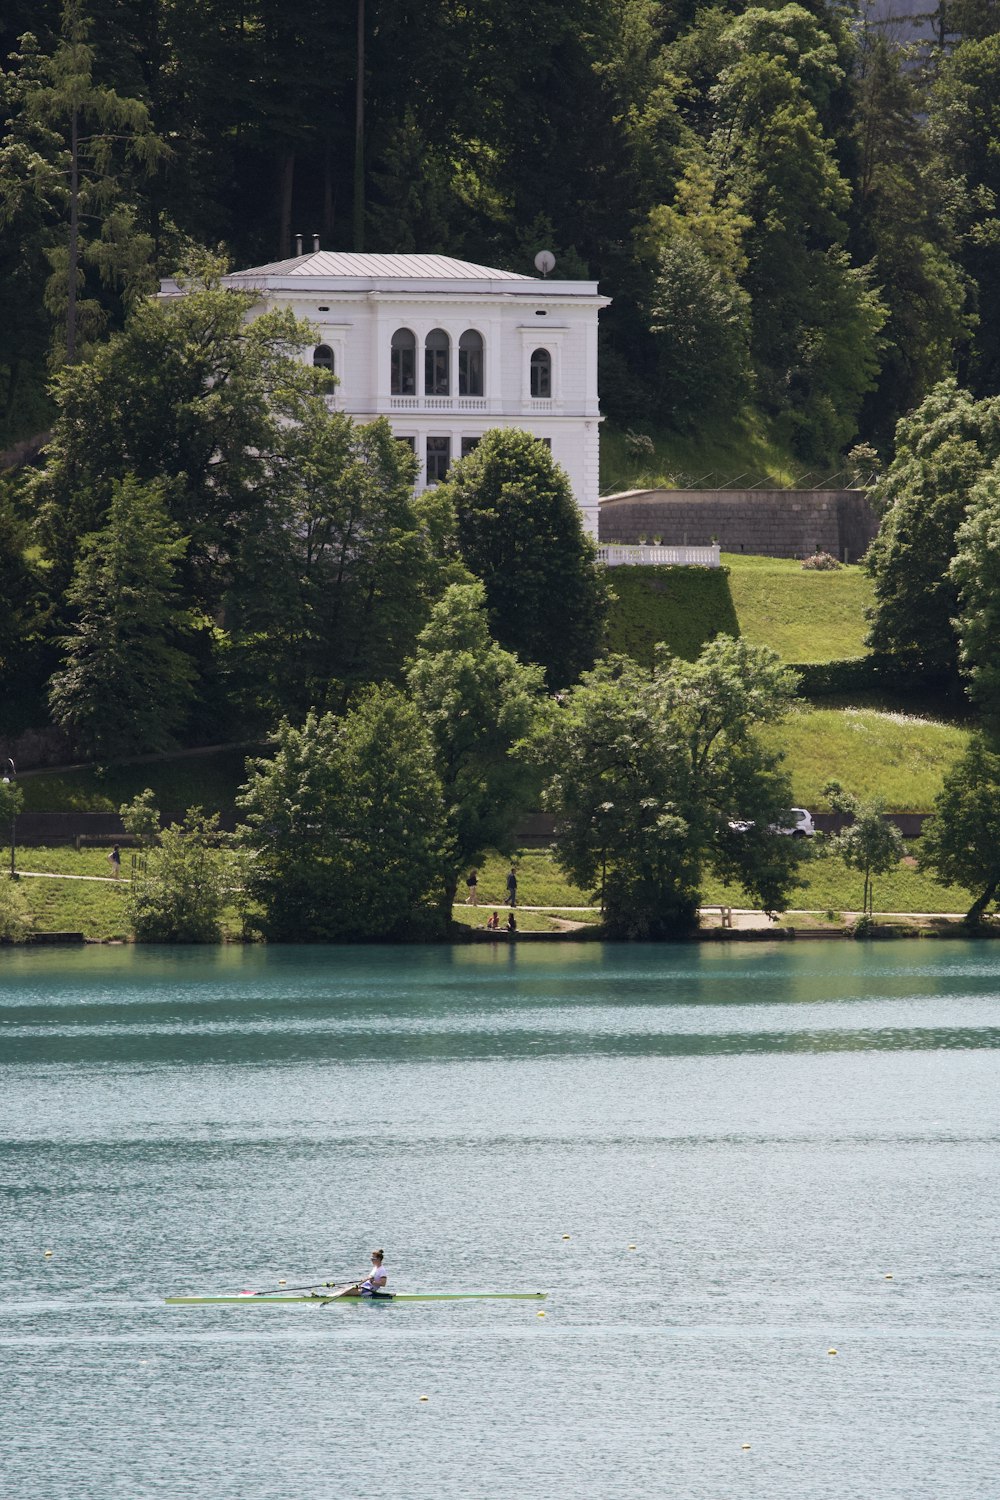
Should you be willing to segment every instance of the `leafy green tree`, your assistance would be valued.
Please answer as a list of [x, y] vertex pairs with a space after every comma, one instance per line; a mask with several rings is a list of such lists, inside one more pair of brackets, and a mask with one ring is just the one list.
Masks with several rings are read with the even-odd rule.
[[969, 692], [991, 725], [1000, 725], [1000, 663], [997, 659], [998, 629], [1000, 625], [1000, 462], [999, 458], [971, 489], [966, 519], [957, 531], [950, 576], [958, 592], [958, 614], [955, 623], [960, 638], [960, 664], [969, 681]]
[[581, 886], [600, 889], [608, 931], [618, 937], [661, 938], [684, 934], [697, 925], [701, 881], [709, 869], [725, 881], [737, 881], [769, 910], [781, 908], [793, 884], [798, 842], [769, 833], [790, 802], [790, 785], [777, 756], [762, 748], [755, 730], [782, 717], [794, 692], [795, 679], [772, 652], [722, 635], [705, 647], [696, 663], [681, 662], [661, 649], [651, 674], [623, 657], [603, 663], [568, 694], [538, 743], [538, 755], [554, 770], [545, 793], [546, 806], [557, 815], [556, 854], [561, 867]]
[[957, 352], [971, 331], [966, 276], [959, 263], [958, 203], [948, 158], [942, 155], [927, 127], [926, 75], [917, 66], [916, 48], [897, 45], [882, 25], [863, 12], [857, 25], [852, 128], [857, 154], [850, 248], [856, 263], [870, 264], [888, 314], [882, 337], [878, 384], [865, 400], [862, 425], [881, 443], [888, 444], [897, 419], [923, 400], [930, 388], [950, 372]]
[[155, 799], [156, 795], [152, 789], [146, 788], [131, 801], [120, 806], [119, 813], [126, 832], [137, 840], [139, 847], [146, 849], [153, 847], [159, 841], [160, 827], [160, 813]]
[[452, 467], [445, 489], [457, 516], [459, 549], [467, 566], [485, 585], [491, 633], [503, 648], [544, 667], [549, 686], [560, 687], [575, 681], [594, 660], [601, 643], [606, 606], [606, 588], [591, 539], [583, 531], [579, 510], [566, 476], [540, 441], [518, 429], [496, 429], [488, 431], [472, 453]]
[[970, 36], [941, 59], [930, 97], [929, 139], [951, 175], [955, 217], [961, 234], [960, 259], [973, 288], [972, 307], [977, 323], [975, 336], [965, 354], [963, 373], [974, 393], [983, 398], [994, 395], [1000, 387], [1000, 331], [995, 313], [1000, 297], [1000, 157], [1000, 35], [994, 14], [992, 24], [974, 30], [987, 33]]
[[16, 729], [15, 721], [36, 708], [39, 689], [51, 669], [45, 670], [46, 646], [53, 606], [48, 597], [44, 570], [33, 556], [31, 531], [18, 503], [14, 485], [0, 480], [0, 695], [3, 699], [8, 733]]
[[873, 580], [875, 600], [868, 642], [878, 651], [905, 655], [929, 672], [957, 675], [957, 640], [953, 621], [958, 613], [958, 582], [951, 570], [958, 530], [964, 520], [970, 493], [985, 469], [1000, 457], [1000, 398], [977, 402], [951, 378], [935, 387], [917, 410], [897, 425], [895, 458], [872, 492], [876, 504], [883, 514], [880, 530], [867, 555], [866, 566]]
[[226, 897], [228, 864], [224, 854], [212, 846], [218, 842], [218, 816], [206, 816], [199, 807], [189, 809], [182, 823], [169, 825], [160, 835], [159, 846], [148, 854], [146, 864], [130, 885], [126, 897], [126, 911], [136, 939], [141, 942], [213, 943], [220, 941], [220, 920]]
[[46, 307], [65, 325], [65, 358], [71, 365], [76, 358], [81, 334], [100, 332], [106, 316], [98, 298], [79, 295], [86, 267], [106, 284], [123, 286], [127, 300], [150, 290], [151, 240], [138, 226], [130, 179], [149, 171], [167, 150], [151, 129], [147, 108], [139, 99], [124, 97], [95, 78], [95, 57], [82, 0], [64, 0], [61, 36], [51, 56], [40, 55], [34, 37], [23, 37], [19, 71], [7, 85], [15, 110], [12, 135], [0, 166], [0, 220], [17, 219], [28, 198], [45, 205], [44, 219], [52, 232], [41, 240], [52, 270], [45, 292]]
[[1000, 748], [995, 740], [981, 733], [974, 735], [962, 757], [945, 776], [943, 787], [935, 800], [933, 816], [924, 823], [920, 844], [919, 867], [932, 872], [941, 882], [963, 886], [977, 894], [966, 914], [966, 922], [977, 925], [1000, 887]]
[[190, 656], [178, 643], [195, 628], [196, 620], [176, 606], [176, 570], [187, 546], [165, 514], [162, 487], [128, 478], [114, 488], [106, 527], [82, 541], [81, 555], [66, 599], [78, 614], [71, 634], [64, 638], [65, 666], [51, 680], [50, 701], [53, 718], [86, 752], [108, 761], [143, 751], [169, 748], [184, 718], [193, 690], [194, 670]]
[[273, 311], [247, 322], [255, 296], [219, 286], [219, 265], [210, 262], [192, 272], [187, 295], [137, 305], [124, 330], [99, 348], [88, 362], [62, 371], [54, 384], [58, 412], [46, 466], [35, 479], [32, 495], [40, 514], [41, 534], [58, 583], [69, 577], [81, 536], [101, 529], [116, 485], [127, 474], [162, 485], [170, 517], [189, 542], [182, 579], [187, 598], [215, 618], [234, 579], [240, 576], [244, 547], [271, 523], [275, 475], [281, 468], [291, 429], [309, 398], [328, 385], [328, 377], [294, 357], [312, 341], [308, 327], [284, 311]]
[[461, 869], [476, 862], [485, 849], [493, 847], [510, 854], [515, 824], [538, 795], [538, 777], [521, 745], [537, 724], [543, 688], [543, 673], [536, 665], [524, 664], [490, 638], [484, 586], [480, 582], [449, 587], [421, 634], [406, 676], [412, 697], [432, 735], [445, 803], [450, 861], [446, 871], [443, 908], [449, 920]]
[[830, 839], [827, 846], [830, 852], [839, 856], [849, 868], [857, 870], [863, 874], [863, 914], [870, 919], [873, 911], [873, 876], [885, 874], [896, 868], [906, 849], [900, 829], [885, 819], [885, 799], [878, 797], [864, 801], [843, 790], [839, 783], [832, 781], [823, 790], [833, 810], [851, 818], [851, 824]]
[[274, 757], [253, 762], [251, 775], [238, 800], [247, 820], [239, 833], [249, 920], [269, 938], [285, 941], [323, 941], [401, 939], [441, 931], [433, 903], [441, 885], [446, 854], [444, 805], [430, 736], [414, 706], [396, 689], [382, 686], [367, 693], [343, 719], [310, 713], [300, 729], [283, 720]]
[[681, 242], [667, 247], [660, 253], [651, 326], [661, 345], [658, 391], [662, 414], [674, 430], [693, 430], [704, 420], [741, 409], [749, 398], [751, 383], [749, 352], [749, 298], [734, 278], [712, 263], [696, 244]]
[[442, 496], [413, 497], [416, 462], [410, 449], [397, 441], [385, 419], [358, 427], [344, 413], [328, 412], [321, 397], [303, 403], [299, 420], [286, 431], [274, 483], [274, 503], [260, 529], [244, 543], [242, 576], [228, 594], [226, 669], [244, 703], [253, 702], [257, 713], [305, 713], [309, 707], [341, 706], [363, 682], [397, 678], [435, 599], [450, 578], [467, 576], [454, 556], [454, 518]]

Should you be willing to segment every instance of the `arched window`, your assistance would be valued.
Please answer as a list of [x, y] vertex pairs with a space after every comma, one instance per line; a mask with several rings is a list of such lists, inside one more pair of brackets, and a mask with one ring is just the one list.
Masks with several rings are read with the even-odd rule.
[[483, 340], [481, 335], [473, 330], [466, 330], [459, 339], [459, 396], [482, 396], [484, 392], [483, 369]]
[[551, 397], [551, 356], [549, 351], [543, 348], [538, 348], [532, 352], [530, 360], [530, 394], [532, 398], [546, 399]]
[[415, 366], [416, 340], [414, 334], [409, 329], [401, 328], [394, 333], [391, 340], [391, 360], [390, 393], [397, 395], [415, 395]]
[[446, 396], [450, 394], [450, 340], [444, 329], [436, 328], [428, 334], [425, 343], [425, 395]]
[[313, 366], [334, 373], [334, 355], [332, 350], [328, 345], [322, 344], [314, 349], [313, 358]]

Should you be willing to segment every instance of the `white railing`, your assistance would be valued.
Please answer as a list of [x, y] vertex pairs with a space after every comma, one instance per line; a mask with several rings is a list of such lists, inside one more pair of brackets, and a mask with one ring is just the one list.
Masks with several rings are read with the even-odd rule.
[[394, 410], [415, 410], [420, 408], [420, 399], [415, 396], [392, 396], [390, 399], [390, 408]]
[[600, 544], [597, 550], [597, 560], [607, 566], [635, 565], [672, 566], [697, 566], [715, 568], [720, 567], [720, 544], [716, 542], [706, 546], [627, 544]]
[[487, 407], [486, 397], [421, 396], [417, 395], [400, 396], [392, 395], [389, 402], [391, 410], [460, 411], [485, 411]]

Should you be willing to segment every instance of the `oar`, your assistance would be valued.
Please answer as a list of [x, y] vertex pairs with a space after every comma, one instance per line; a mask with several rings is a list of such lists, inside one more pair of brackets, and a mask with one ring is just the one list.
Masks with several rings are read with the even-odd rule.
[[306, 1285], [294, 1287], [281, 1286], [251, 1293], [254, 1296], [263, 1296], [300, 1291], [312, 1291], [316, 1286], [327, 1287], [333, 1287], [341, 1284], [334, 1280], [326, 1281], [320, 1278]]

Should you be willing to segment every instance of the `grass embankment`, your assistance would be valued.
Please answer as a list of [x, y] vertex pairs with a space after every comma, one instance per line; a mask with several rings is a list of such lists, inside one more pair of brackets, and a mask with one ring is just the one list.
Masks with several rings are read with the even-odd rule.
[[[128, 938], [129, 928], [125, 913], [125, 897], [129, 884], [133, 850], [122, 849], [122, 874], [118, 881], [111, 879], [107, 848], [77, 850], [71, 847], [55, 847], [18, 847], [17, 869], [68, 877], [95, 876], [101, 879], [35, 879], [26, 875], [19, 881], [19, 888], [26, 900], [37, 930], [82, 932], [87, 939], [104, 941]], [[242, 924], [234, 906], [228, 906], [223, 910], [222, 927], [224, 938], [235, 939], [242, 935]]]
[[889, 811], [929, 811], [948, 771], [966, 749], [971, 730], [952, 724], [874, 709], [827, 709], [802, 705], [783, 722], [764, 731], [765, 742], [785, 753], [785, 766], [791, 775], [794, 803], [816, 811], [830, 808], [822, 788], [832, 779], [862, 798], [882, 795]]
[[[741, 477], [746, 484], [758, 483], [767, 476], [781, 486], [792, 485], [807, 467], [794, 458], [778, 430], [770, 428], [760, 413], [746, 412], [731, 420], [700, 423], [697, 434], [683, 435], [661, 430], [637, 420], [633, 430], [649, 435], [655, 448], [652, 455], [637, 457], [630, 451], [624, 430], [609, 422], [601, 429], [600, 482], [602, 495], [628, 489], [660, 488], [685, 488], [697, 483], [703, 486], [724, 486]], [[814, 474], [809, 482], [814, 484], [819, 476]]]
[[[126, 850], [121, 881], [23, 878], [19, 884], [40, 931], [79, 931], [92, 940], [124, 939], [129, 935], [124, 913], [130, 855]], [[518, 928], [525, 932], [566, 930], [566, 923], [592, 925], [600, 919], [596, 910], [573, 910], [592, 905], [592, 894], [578, 889], [562, 875], [548, 851], [528, 851], [518, 857]], [[789, 903], [794, 908], [815, 912], [820, 923], [861, 906], [861, 877], [833, 857], [817, 857], [804, 860], [801, 871], [804, 885]], [[876, 879], [876, 908], [883, 912], [961, 913], [972, 903], [969, 893], [959, 887], [944, 887], [905, 863], [894, 874]], [[453, 917], [459, 924], [482, 928], [495, 908], [505, 923], [505, 879], [509, 863], [492, 852], [480, 867], [479, 907], [464, 906], [464, 880]], [[68, 875], [108, 875], [105, 850], [20, 849], [19, 868]], [[725, 903], [737, 906], [753, 906], [742, 891], [708, 880], [702, 893], [705, 904]], [[236, 908], [228, 907], [223, 916], [224, 937], [235, 940], [242, 935]], [[549, 906], [548, 912], [527, 912], [526, 906]]]
[[212, 812], [233, 810], [237, 790], [244, 780], [246, 759], [264, 751], [225, 750], [180, 755], [143, 763], [122, 764], [104, 769], [92, 767], [71, 771], [40, 771], [21, 775], [17, 782], [24, 795], [24, 811], [113, 813], [147, 787], [155, 790], [161, 810], [171, 817], [180, 817], [189, 807], [200, 806]]
[[635, 567], [614, 568], [610, 576], [616, 599], [609, 618], [609, 645], [613, 651], [625, 652], [648, 666], [656, 643], [663, 641], [679, 656], [692, 660], [707, 641], [722, 633], [740, 636], [755, 644], [771, 646], [788, 662], [822, 662], [864, 654], [865, 610], [871, 599], [871, 583], [859, 567], [850, 566], [826, 573], [803, 569], [798, 561], [723, 554], [724, 569]]

